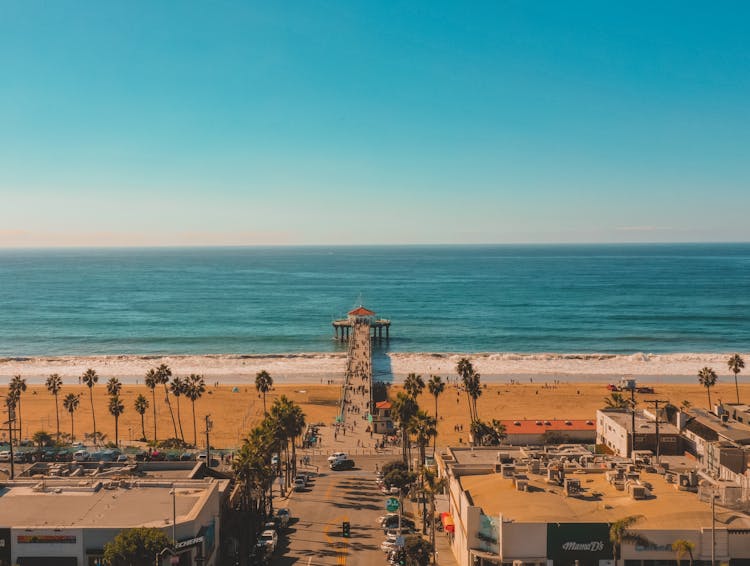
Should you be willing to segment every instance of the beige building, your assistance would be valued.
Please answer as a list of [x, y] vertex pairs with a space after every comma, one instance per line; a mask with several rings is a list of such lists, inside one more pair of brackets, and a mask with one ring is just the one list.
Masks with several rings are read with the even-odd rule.
[[437, 455], [438, 467], [448, 481], [449, 521], [453, 523], [453, 532], [448, 534], [453, 552], [460, 566], [504, 565], [508, 566], [537, 565], [611, 566], [614, 554], [609, 535], [610, 523], [632, 515], [644, 516], [632, 529], [647, 538], [651, 544], [642, 546], [626, 542], [621, 549], [625, 566], [657, 566], [675, 564], [671, 543], [680, 538], [695, 543], [695, 561], [710, 561], [712, 556], [712, 531], [716, 541], [714, 553], [718, 563], [750, 564], [750, 516], [717, 503], [713, 530], [710, 497], [713, 489], [723, 492], [724, 485], [691, 487], [680, 480], [680, 458], [674, 457], [672, 461], [674, 472], [665, 475], [627, 465], [622, 459], [597, 456], [572, 445], [550, 450], [449, 448]]
[[42, 479], [23, 479], [7, 482], [0, 494], [0, 566], [99, 566], [105, 545], [124, 529], [138, 527], [153, 527], [162, 529], [169, 538], [175, 537], [181, 565], [200, 563], [206, 566], [217, 564], [221, 503], [228, 487], [228, 480], [207, 479], [138, 479], [48, 478]]

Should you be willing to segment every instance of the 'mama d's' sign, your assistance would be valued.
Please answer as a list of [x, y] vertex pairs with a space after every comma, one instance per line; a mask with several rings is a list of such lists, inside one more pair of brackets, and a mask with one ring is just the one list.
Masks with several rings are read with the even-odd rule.
[[609, 526], [605, 523], [552, 523], [547, 525], [547, 558], [553, 560], [556, 564], [572, 564], [577, 560], [581, 566], [592, 564], [598, 565], [599, 560], [612, 558], [612, 545], [609, 539]]

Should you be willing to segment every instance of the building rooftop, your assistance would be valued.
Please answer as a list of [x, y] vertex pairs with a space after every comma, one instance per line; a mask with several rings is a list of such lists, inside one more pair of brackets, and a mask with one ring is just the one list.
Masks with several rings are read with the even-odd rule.
[[[647, 499], [635, 500], [625, 491], [619, 491], [607, 481], [604, 473], [587, 473], [582, 474], [570, 474], [566, 477], [580, 479], [584, 492], [578, 496], [565, 496], [562, 486], [546, 484], [544, 477], [536, 474], [528, 474], [529, 491], [517, 491], [512, 479], [503, 478], [502, 474], [465, 475], [459, 478], [463, 489], [469, 491], [474, 504], [482, 508], [486, 515], [502, 515], [504, 519], [520, 522], [612, 522], [630, 515], [643, 515], [636, 528], [663, 529], [679, 525], [683, 529], [711, 527], [711, 509], [708, 504], [700, 501], [695, 493], [677, 490], [674, 484], [668, 484], [657, 474], [641, 473], [641, 481], [653, 485], [652, 496]], [[750, 527], [750, 518], [735, 511], [729, 511], [717, 506], [716, 520], [718, 526], [745, 529]]]
[[[630, 412], [622, 410], [602, 409], [601, 412], [625, 428], [628, 433], [632, 432], [632, 416]], [[642, 412], [636, 412], [635, 426], [636, 428], [636, 434], [656, 434], [656, 422], [650, 418], [646, 417]], [[667, 434], [678, 435], [679, 431], [677, 427], [670, 423], [659, 420], [659, 434]]]
[[592, 420], [584, 420], [580, 419], [576, 420], [527, 420], [502, 420], [500, 421], [505, 427], [508, 434], [518, 433], [523, 434], [541, 434], [547, 431], [568, 431], [572, 430], [581, 431], [596, 431], [596, 423]]
[[[96, 481], [45, 480], [37, 482], [26, 481], [9, 484], [0, 491], [0, 524], [12, 525], [17, 528], [62, 527], [112, 527], [123, 528], [139, 526], [163, 526], [172, 522], [173, 504], [172, 487], [170, 483], [154, 481], [116, 482]], [[217, 485], [217, 481], [178, 481], [176, 485], [176, 511], [178, 523], [199, 510], [213, 488]]]
[[[716, 440], [716, 437], [734, 442], [738, 444], [750, 444], [750, 427], [746, 424], [729, 419], [723, 420], [712, 413], [702, 409], [692, 408], [688, 412], [692, 420], [688, 422], [687, 428], [700, 435], [699, 430], [709, 429], [715, 434], [708, 433], [708, 440]], [[700, 426], [690, 428], [690, 422], [696, 423]]]

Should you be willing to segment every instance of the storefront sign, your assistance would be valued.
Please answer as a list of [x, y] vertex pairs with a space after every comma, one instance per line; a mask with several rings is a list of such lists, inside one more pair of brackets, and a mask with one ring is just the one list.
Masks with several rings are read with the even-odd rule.
[[197, 545], [203, 543], [205, 537], [201, 536], [200, 536], [182, 541], [178, 541], [175, 545], [175, 549], [177, 550]]
[[577, 560], [581, 566], [588, 564], [598, 564], [600, 559], [612, 559], [612, 547], [609, 537], [609, 526], [605, 523], [554, 523], [547, 525], [547, 557], [556, 563], [565, 564], [572, 564]]
[[75, 535], [17, 535], [17, 542], [20, 544], [75, 544], [77, 540]]

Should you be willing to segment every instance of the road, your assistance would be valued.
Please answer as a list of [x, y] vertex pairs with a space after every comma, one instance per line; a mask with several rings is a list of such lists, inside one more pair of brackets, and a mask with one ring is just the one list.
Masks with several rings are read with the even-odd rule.
[[[348, 471], [329, 471], [323, 458], [315, 459], [321, 470], [307, 491], [294, 493], [282, 506], [282, 501], [274, 502], [277, 507], [288, 505], [294, 518], [290, 527], [282, 536], [272, 564], [282, 566], [345, 566], [382, 566], [386, 564], [385, 555], [379, 548], [384, 538], [383, 531], [377, 526], [377, 518], [385, 512], [384, 506], [386, 497], [379, 492], [375, 480], [375, 462], [381, 465], [393, 458], [389, 456], [366, 456], [355, 459], [356, 469]], [[351, 538], [342, 538], [342, 521], [349, 521], [351, 526]]]

